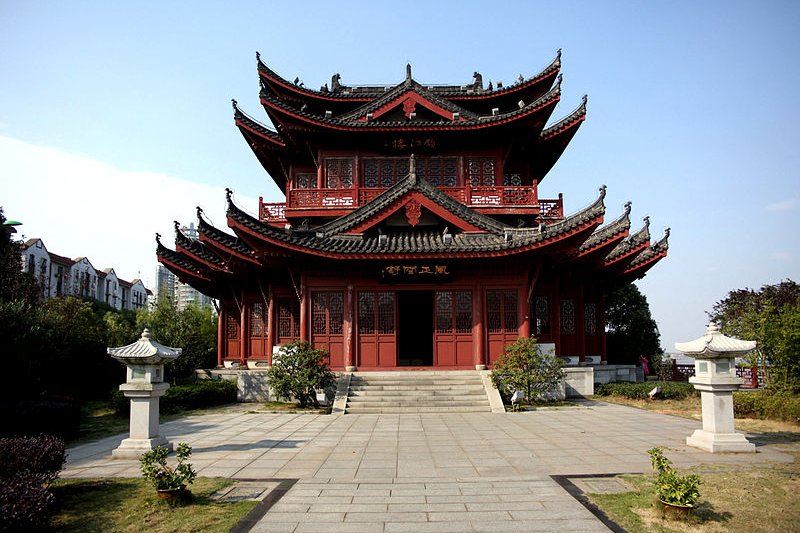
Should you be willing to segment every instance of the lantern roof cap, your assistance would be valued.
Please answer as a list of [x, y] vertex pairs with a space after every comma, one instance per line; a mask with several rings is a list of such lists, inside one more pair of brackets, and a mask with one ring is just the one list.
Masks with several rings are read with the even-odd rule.
[[692, 341], [681, 343], [675, 343], [675, 348], [687, 355], [695, 358], [704, 359], [721, 358], [719, 357], [732, 358], [742, 356], [756, 348], [756, 341], [744, 341], [739, 339], [726, 336], [722, 334], [717, 325], [713, 322], [708, 325], [705, 335]]
[[174, 360], [182, 353], [182, 349], [169, 347], [152, 340], [152, 335], [149, 329], [145, 328], [140, 339], [133, 343], [122, 347], [108, 347], [107, 352], [111, 357], [125, 364], [162, 364]]

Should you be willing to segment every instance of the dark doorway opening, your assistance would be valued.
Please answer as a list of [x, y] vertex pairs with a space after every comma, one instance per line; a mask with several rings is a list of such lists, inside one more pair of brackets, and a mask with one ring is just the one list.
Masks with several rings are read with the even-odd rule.
[[433, 366], [433, 291], [397, 291], [398, 301], [398, 355], [397, 366]]

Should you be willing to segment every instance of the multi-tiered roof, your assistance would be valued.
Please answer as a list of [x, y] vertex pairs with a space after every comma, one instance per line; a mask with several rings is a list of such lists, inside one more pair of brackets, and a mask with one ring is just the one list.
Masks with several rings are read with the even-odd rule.
[[[338, 73], [319, 92], [282, 78], [257, 58], [261, 102], [275, 130], [255, 121], [234, 105], [234, 122], [269, 175], [286, 195], [286, 203], [259, 205], [259, 216], [251, 216], [235, 204], [228, 190], [228, 224], [234, 236], [208, 225], [198, 208], [199, 242], [186, 238], [176, 226], [176, 250], [169, 250], [158, 241], [158, 259], [185, 281], [210, 295], [226, 294], [236, 277], [307, 261], [383, 260], [388, 259], [537, 257], [575, 268], [613, 287], [640, 277], [667, 253], [667, 236], [651, 246], [648, 219], [641, 230], [630, 236], [630, 203], [620, 218], [603, 227], [605, 186], [595, 202], [575, 214], [564, 216], [562, 200], [539, 200], [538, 187], [586, 117], [586, 97], [572, 113], [548, 126], [561, 94], [561, 53], [539, 74], [507, 86], [485, 86], [478, 72], [471, 83], [459, 86], [427, 86], [414, 80], [408, 65], [405, 79], [394, 86], [344, 86]], [[488, 183], [473, 179], [465, 161], [446, 180], [431, 171], [430, 162], [443, 155], [485, 153], [493, 177]], [[332, 187], [325, 177], [325, 160], [356, 153], [349, 183]], [[364, 164], [377, 156], [401, 169], [402, 175], [385, 184], [367, 181]]]

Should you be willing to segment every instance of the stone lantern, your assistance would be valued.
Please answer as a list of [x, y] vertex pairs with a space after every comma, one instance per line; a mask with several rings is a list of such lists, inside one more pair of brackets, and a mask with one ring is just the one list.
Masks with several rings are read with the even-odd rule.
[[723, 335], [715, 324], [710, 323], [704, 336], [693, 341], [675, 344], [676, 349], [695, 359], [695, 376], [689, 380], [701, 394], [703, 428], [694, 432], [691, 436], [687, 437], [687, 445], [699, 448], [713, 453], [720, 452], [755, 452], [755, 445], [749, 442], [744, 435], [735, 432], [734, 425], [733, 392], [739, 389], [742, 381], [735, 373], [735, 358], [744, 355], [756, 348], [756, 341], [744, 341]]
[[130, 345], [114, 348], [107, 348], [107, 353], [117, 360], [127, 365], [127, 380], [118, 387], [130, 401], [130, 436], [122, 441], [119, 447], [112, 451], [112, 457], [124, 459], [137, 459], [144, 453], [158, 446], [165, 446], [172, 450], [173, 446], [165, 437], [159, 435], [159, 398], [165, 394], [170, 385], [164, 382], [164, 364], [173, 360], [181, 354], [182, 349], [168, 347], [153, 341], [149, 330], [145, 328], [140, 339]]

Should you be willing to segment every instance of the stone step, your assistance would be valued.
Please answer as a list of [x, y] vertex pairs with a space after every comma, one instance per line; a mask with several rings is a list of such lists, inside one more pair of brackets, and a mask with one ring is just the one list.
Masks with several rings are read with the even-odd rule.
[[362, 397], [366, 398], [377, 397], [403, 397], [407, 396], [420, 397], [462, 396], [485, 396], [485, 391], [482, 389], [460, 390], [437, 390], [433, 391], [407, 390], [390, 391], [378, 390], [356, 390], [352, 389], [348, 392], [350, 397]]
[[349, 405], [356, 406], [370, 407], [405, 406], [462, 406], [460, 407], [477, 405], [479, 406], [488, 405], [488, 401], [478, 401], [473, 399], [459, 400], [433, 401], [429, 399], [389, 399], [381, 401], [359, 402], [350, 402]]
[[484, 407], [480, 406], [457, 407], [455, 406], [425, 406], [403, 407], [363, 407], [347, 408], [347, 412], [353, 414], [398, 414], [413, 413], [417, 414], [436, 413], [462, 413], [491, 412], [491, 408], [488, 405]]
[[371, 396], [367, 397], [359, 396], [348, 396], [348, 402], [353, 403], [365, 404], [370, 403], [404, 402], [427, 403], [467, 402], [489, 403], [488, 401], [485, 395], [470, 395], [452, 396], [448, 395], [434, 396], [412, 396], [408, 395], [382, 396]]
[[374, 379], [352, 378], [351, 383], [359, 384], [360, 383], [380, 385], [395, 385], [408, 384], [431, 385], [456, 384], [470, 384], [481, 383], [481, 378], [469, 379], [464, 378], [450, 379], [445, 379], [439, 378], [433, 379], [429, 378], [417, 379]]
[[431, 393], [438, 391], [464, 391], [483, 390], [483, 385], [442, 385], [432, 386], [424, 385], [420, 386], [410, 385], [362, 385], [351, 385], [350, 390], [361, 391], [384, 391], [388, 392], [407, 391], [418, 391]]

